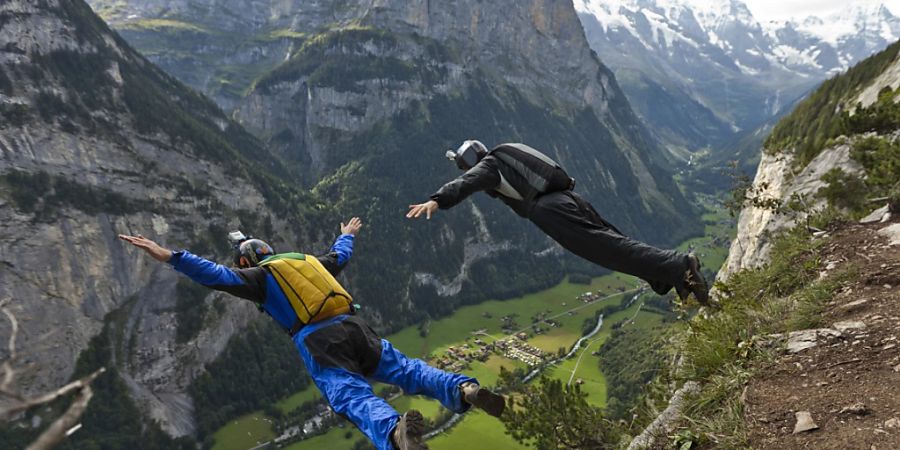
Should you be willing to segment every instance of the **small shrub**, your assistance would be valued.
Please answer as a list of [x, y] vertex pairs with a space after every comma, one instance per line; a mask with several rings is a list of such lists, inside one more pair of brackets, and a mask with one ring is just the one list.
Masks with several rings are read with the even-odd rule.
[[894, 185], [888, 196], [889, 197], [888, 204], [889, 202], [890, 211], [894, 213], [900, 213], [900, 180], [898, 183]]
[[[851, 157], [865, 168], [866, 174], [866, 184], [872, 192], [872, 196], [880, 196], [887, 193], [900, 179], [900, 143], [882, 137], [869, 137], [858, 141], [852, 146]], [[895, 128], [900, 127], [900, 117], [891, 125]]]
[[1, 66], [0, 68], [0, 93], [1, 93], [7, 96], [12, 96], [14, 92], [14, 88], [12, 80], [8, 76]]
[[577, 273], [569, 275], [568, 280], [570, 283], [584, 285], [590, 285], [592, 280], [592, 279], [589, 275]]
[[28, 123], [31, 117], [29, 109], [26, 105], [18, 104], [2, 104], [0, 107], [0, 128], [6, 128], [11, 126], [15, 127], [19, 127]]
[[210, 293], [209, 289], [201, 285], [192, 282], [183, 277], [179, 277], [176, 286], [177, 297], [175, 310], [177, 326], [176, 327], [176, 343], [185, 343], [196, 337], [203, 327], [204, 320], [207, 314], [208, 307], [204, 300], [206, 296]]
[[826, 199], [829, 204], [837, 208], [848, 210], [852, 212], [857, 212], [863, 209], [868, 191], [865, 181], [855, 175], [844, 172], [841, 168], [834, 168], [821, 177], [821, 180], [828, 184], [818, 191], [818, 195]]
[[578, 386], [564, 386], [560, 380], [543, 377], [539, 383], [525, 385], [522, 395], [513, 399], [514, 406], [507, 409], [502, 418], [509, 434], [520, 443], [528, 443], [539, 449], [615, 449], [620, 440], [621, 432], [615, 423], [606, 418], [602, 410], [589, 404]]

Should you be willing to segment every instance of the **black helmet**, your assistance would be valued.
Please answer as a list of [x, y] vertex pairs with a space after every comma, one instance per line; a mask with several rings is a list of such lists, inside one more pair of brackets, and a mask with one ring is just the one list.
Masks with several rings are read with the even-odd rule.
[[255, 267], [263, 260], [275, 254], [273, 248], [262, 240], [256, 239], [246, 239], [238, 244], [236, 250], [234, 258], [234, 263], [239, 267]]
[[484, 144], [476, 140], [466, 140], [456, 151], [448, 150], [446, 154], [447, 158], [456, 162], [457, 166], [462, 170], [468, 170], [475, 166], [483, 158], [489, 153]]

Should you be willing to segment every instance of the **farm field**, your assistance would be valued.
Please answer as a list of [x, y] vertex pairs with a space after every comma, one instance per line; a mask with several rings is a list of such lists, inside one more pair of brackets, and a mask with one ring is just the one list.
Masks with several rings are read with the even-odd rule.
[[365, 438], [363, 434], [347, 422], [343, 427], [336, 427], [321, 435], [283, 447], [283, 450], [351, 450], [356, 442]]
[[312, 386], [302, 391], [300, 391], [276, 403], [276, 407], [284, 413], [287, 413], [295, 409], [304, 403], [317, 400], [321, 398], [319, 391]]
[[448, 432], [439, 435], [428, 441], [429, 449], [434, 450], [454, 450], [463, 449], [520, 450], [529, 448], [516, 442], [509, 436], [505, 434], [505, 429], [498, 420], [479, 411], [468, 415]]
[[[565, 281], [550, 289], [518, 298], [500, 301], [492, 300], [475, 305], [462, 307], [451, 316], [429, 323], [426, 337], [421, 337], [417, 326], [411, 326], [387, 337], [396, 347], [411, 357], [422, 357], [432, 353], [438, 353], [450, 346], [464, 340], [473, 331], [484, 329], [487, 334], [498, 337], [502, 335], [500, 319], [506, 315], [517, 313], [516, 322], [523, 328], [531, 324], [530, 317], [548, 310], [552, 313], [561, 313], [577, 306], [575, 297], [587, 291], [602, 291], [609, 294], [614, 294], [618, 288], [632, 289], [637, 283], [635, 278], [620, 274], [612, 274], [594, 279], [590, 285], [576, 284]], [[572, 316], [558, 319], [565, 324], [573, 322]], [[577, 324], [579, 328], [585, 316], [579, 312], [578, 316], [582, 318]], [[580, 335], [580, 329], [573, 332]]]
[[215, 444], [211, 449], [215, 450], [248, 449], [268, 441], [276, 437], [268, 418], [260, 411], [246, 415], [234, 420], [230, 421], [228, 425], [220, 429], [214, 434]]
[[610, 336], [613, 325], [619, 322], [628, 321], [623, 326], [643, 328], [652, 327], [661, 323], [663, 316], [651, 310], [639, 309], [643, 303], [639, 300], [629, 308], [604, 318], [604, 324], [600, 331], [572, 358], [568, 359], [544, 372], [548, 377], [558, 379], [564, 382], [582, 380], [581, 390], [588, 395], [588, 401], [597, 406], [604, 407], [606, 400], [606, 380], [599, 366], [598, 358], [591, 353], [598, 351]]

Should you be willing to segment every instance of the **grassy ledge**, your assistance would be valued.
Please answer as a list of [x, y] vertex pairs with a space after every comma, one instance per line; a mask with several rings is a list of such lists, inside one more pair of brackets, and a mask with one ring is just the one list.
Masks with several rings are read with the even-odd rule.
[[824, 305], [832, 298], [835, 287], [852, 274], [847, 271], [818, 279], [822, 264], [818, 251], [828, 240], [812, 238], [804, 228], [796, 228], [785, 232], [775, 239], [770, 262], [762, 268], [745, 270], [734, 274], [727, 282], [716, 284], [724, 298], [722, 312], [710, 315], [699, 315], [673, 334], [670, 349], [680, 362], [669, 367], [668, 372], [659, 378], [651, 388], [647, 404], [641, 412], [641, 425], [646, 424], [666, 405], [671, 390], [666, 387], [680, 385], [688, 381], [698, 381], [702, 386], [700, 393], [688, 399], [683, 412], [684, 420], [681, 427], [670, 439], [677, 448], [748, 448], [748, 436], [743, 417], [744, 412], [741, 397], [746, 382], [773, 360], [778, 349], [769, 343], [768, 335], [815, 327], [820, 320]]
[[147, 30], [158, 31], [181, 32], [191, 32], [207, 34], [211, 32], [207, 29], [198, 25], [182, 21], [167, 19], [138, 19], [122, 23], [120, 26], [121, 29], [133, 31]]

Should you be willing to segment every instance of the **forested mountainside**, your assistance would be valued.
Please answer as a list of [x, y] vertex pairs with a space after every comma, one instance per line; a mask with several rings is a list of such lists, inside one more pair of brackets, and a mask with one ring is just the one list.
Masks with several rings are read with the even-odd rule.
[[[184, 248], [219, 261], [229, 260], [224, 232], [237, 228], [269, 239], [277, 249], [326, 250], [340, 220], [357, 213], [368, 223], [345, 278], [374, 324], [384, 331], [451, 311], [459, 304], [512, 295], [556, 283], [568, 271], [596, 273], [596, 268], [558, 257], [550, 242], [502, 206], [485, 198], [420, 224], [403, 222], [407, 203], [422, 199], [457, 172], [441, 154], [464, 137], [479, 137], [489, 143], [522, 140], [546, 151], [566, 165], [598, 208], [622, 228], [658, 242], [674, 242], [695, 231], [698, 222], [669, 174], [659, 166], [662, 152], [636, 120], [614, 79], [588, 48], [572, 8], [554, 3], [473, 4], [458, 10], [360, 6], [326, 13], [364, 11], [336, 25], [324, 20], [303, 40], [289, 34], [296, 47], [291, 57], [257, 80], [236, 113], [274, 149], [270, 151], [211, 102], [158, 69], [105, 25], [83, 1], [5, 1], [0, 8], [0, 103], [0, 158], [3, 267], [0, 288], [21, 324], [20, 352], [29, 355], [18, 382], [28, 390], [41, 391], [102, 364], [112, 369], [103, 383], [108, 390], [86, 415], [110, 433], [91, 435], [97, 439], [133, 439], [123, 445], [165, 448], [172, 444], [152, 426], [142, 427], [145, 413], [172, 436], [196, 431], [195, 399], [214, 409], [219, 421], [300, 388], [306, 380], [297, 360], [285, 357], [285, 367], [272, 367], [273, 358], [245, 359], [243, 350], [268, 341], [271, 329], [244, 334], [217, 370], [229, 371], [240, 360], [243, 375], [259, 375], [252, 389], [222, 379], [191, 382], [223, 352], [230, 338], [259, 315], [251, 305], [179, 283], [175, 272], [123, 247], [114, 237], [119, 233], [141, 233], [173, 248]], [[274, 114], [271, 123], [254, 119], [296, 106], [308, 112], [294, 116]], [[294, 134], [292, 117], [305, 124], [307, 135]], [[501, 9], [516, 21], [497, 25]], [[277, 340], [284, 354], [293, 355], [288, 340]], [[215, 404], [215, 398], [236, 398], [234, 405]]]
[[636, 422], [648, 424], [628, 449], [659, 448], [662, 433], [683, 448], [808, 448], [839, 449], [860, 447], [895, 448], [900, 445], [898, 399], [886, 386], [893, 386], [900, 371], [900, 353], [895, 342], [900, 305], [896, 287], [900, 278], [900, 163], [898, 88], [900, 84], [900, 43], [896, 43], [823, 84], [776, 126], [769, 138], [755, 179], [743, 196], [744, 207], [725, 268], [719, 274], [716, 285], [720, 311], [698, 314], [687, 327], [671, 336], [672, 363], [648, 391], [647, 408]]
[[724, 276], [738, 269], [757, 265], [764, 260], [771, 245], [767, 236], [796, 224], [806, 216], [789, 211], [798, 208], [819, 209], [830, 202], [839, 208], [858, 213], [866, 208], [866, 199], [886, 196], [900, 188], [894, 175], [900, 149], [894, 136], [900, 122], [896, 100], [900, 77], [899, 42], [865, 60], [841, 75], [828, 80], [775, 126], [768, 138], [755, 179], [746, 196], [753, 201], [741, 214], [738, 231], [723, 271]]
[[[662, 244], [676, 241], [698, 230], [689, 206], [663, 166], [663, 152], [637, 120], [611, 74], [590, 51], [572, 6], [555, 2], [382, 2], [360, 1], [337, 3], [277, 2], [211, 2], [93, 2], [94, 7], [139, 48], [169, 71], [218, 99], [224, 107], [235, 106], [235, 117], [280, 154], [333, 209], [368, 217], [372, 239], [361, 240], [358, 252], [383, 257], [358, 260], [351, 282], [355, 290], [372, 305], [369, 313], [384, 323], [388, 317], [408, 322], [452, 310], [457, 305], [549, 285], [570, 268], [546, 262], [551, 243], [496, 202], [481, 198], [424, 224], [410, 224], [400, 220], [407, 204], [421, 200], [459, 172], [441, 154], [465, 138], [480, 138], [490, 145], [506, 141], [522, 141], [550, 153], [573, 173], [579, 188], [603, 214], [625, 231]], [[217, 89], [222, 83], [239, 88], [228, 97]], [[243, 36], [239, 47], [223, 37]], [[185, 47], [185, 42], [208, 42]]]
[[[193, 432], [192, 401], [184, 391], [199, 372], [219, 355], [232, 335], [258, 315], [248, 302], [225, 301], [209, 292], [180, 289], [175, 272], [125, 247], [115, 238], [118, 233], [140, 233], [176, 248], [189, 246], [195, 253], [222, 260], [230, 254], [223, 234], [232, 228], [278, 229], [275, 245], [302, 239], [315, 241], [309, 229], [325, 228], [316, 219], [310, 195], [290, 185], [291, 173], [252, 136], [228, 118], [213, 103], [184, 86], [136, 53], [98, 18], [84, 1], [3, 1], [0, 10], [0, 90], [0, 250], [0, 297], [13, 299], [10, 309], [18, 318], [21, 329], [17, 340], [20, 354], [18, 388], [32, 393], [60, 385], [74, 374], [77, 359], [95, 335], [104, 334], [100, 354], [91, 360], [110, 363], [109, 384], [133, 396], [167, 432], [177, 435]], [[128, 405], [128, 396], [108, 396], [109, 405]], [[0, 337], [6, 343], [10, 329], [4, 322]], [[337, 234], [336, 223], [329, 223], [329, 230]], [[140, 431], [143, 419], [133, 417]]]
[[[727, 263], [716, 279], [712, 308], [701, 308], [695, 315], [672, 325], [663, 337], [652, 338], [642, 346], [652, 349], [629, 361], [652, 370], [652, 352], [660, 352], [659, 369], [643, 389], [642, 400], [627, 411], [628, 421], [612, 422], [623, 414], [618, 403], [604, 411], [586, 404], [576, 390], [551, 381], [526, 390], [521, 410], [510, 415], [507, 428], [519, 438], [539, 439], [549, 447], [546, 436], [565, 436], [591, 443], [577, 448], [626, 448], [630, 450], [669, 448], [776, 448], [797, 449], [896, 448], [900, 443], [899, 402], [892, 389], [900, 374], [900, 352], [896, 334], [900, 304], [896, 286], [900, 280], [900, 108], [897, 101], [900, 85], [900, 43], [895, 43], [823, 85], [774, 128], [755, 179], [736, 200], [743, 207]], [[606, 343], [629, 338], [628, 333], [618, 332]], [[545, 413], [535, 418], [526, 407], [531, 405]], [[610, 361], [623, 359], [614, 352]]]

